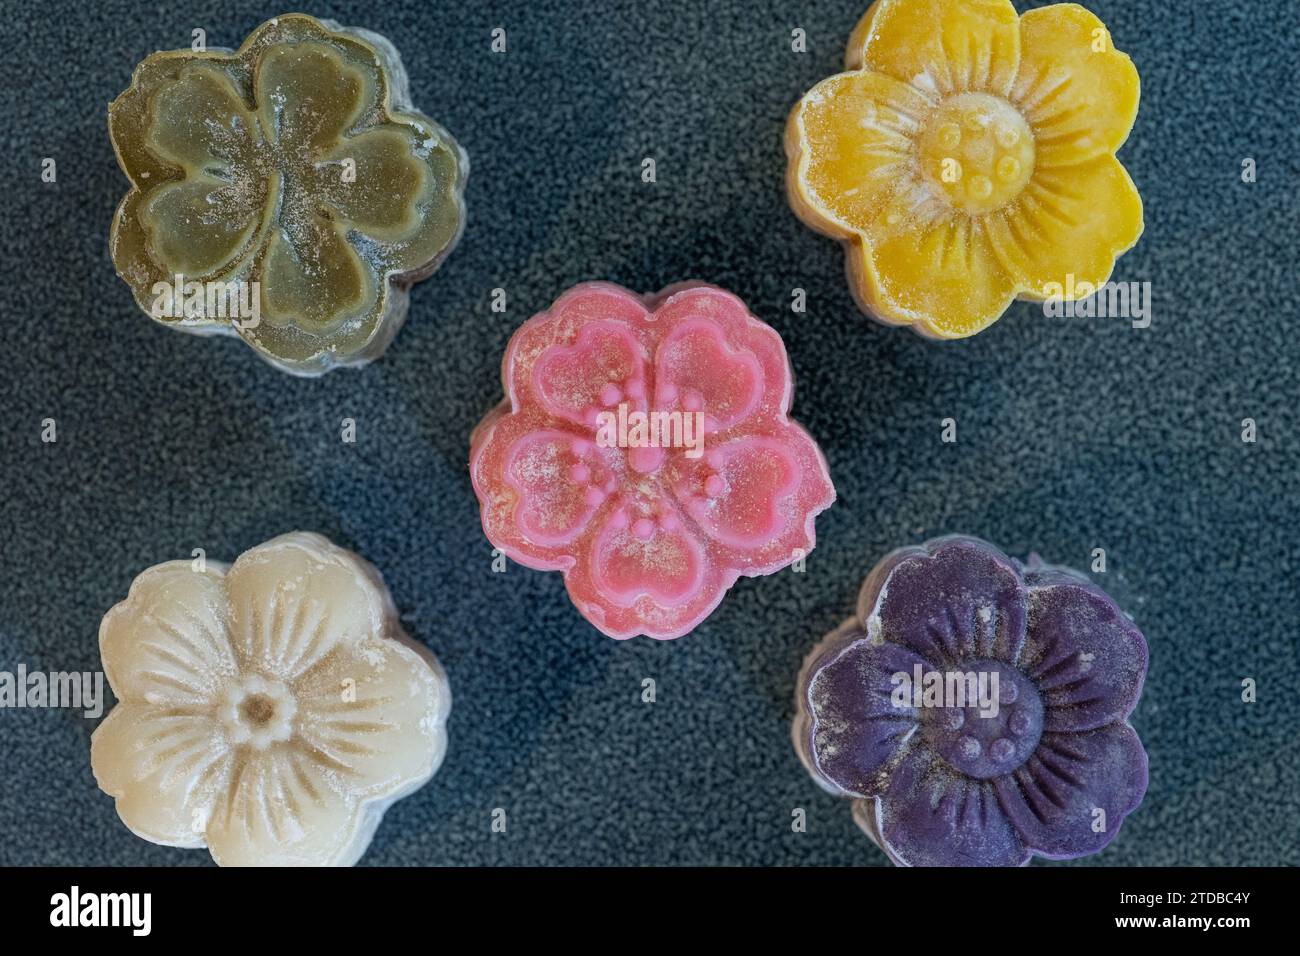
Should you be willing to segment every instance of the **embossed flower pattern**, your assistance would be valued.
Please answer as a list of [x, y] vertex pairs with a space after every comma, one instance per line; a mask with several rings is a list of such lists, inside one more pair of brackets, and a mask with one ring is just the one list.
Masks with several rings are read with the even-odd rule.
[[[1147, 787], [1147, 757], [1128, 719], [1140, 697], [1147, 666], [1147, 643], [1129, 618], [1081, 574], [1035, 562], [1024, 567], [978, 539], [951, 536], [891, 554], [870, 573], [859, 600], [858, 615], [828, 637], [810, 655], [798, 681], [795, 747], [814, 778], [830, 792], [853, 797], [858, 824], [900, 865], [1020, 866], [1036, 855], [1054, 859], [1074, 858], [1102, 850], [1142, 799]], [[895, 696], [898, 674], [913, 674], [926, 671], [997, 674], [999, 691], [997, 714], [981, 713], [979, 706], [903, 706]]]
[[438, 768], [445, 750], [450, 691], [436, 659], [404, 639], [388, 592], [374, 568], [315, 534], [282, 536], [248, 551], [228, 568], [210, 561], [202, 569], [180, 560], [152, 567], [135, 579], [127, 599], [105, 615], [99, 635], [103, 665], [119, 703], [92, 736], [92, 769], [101, 788], [116, 799], [118, 814], [133, 832], [158, 844], [208, 848], [221, 865], [350, 865], [362, 855], [389, 804], [424, 784]]
[[1141, 81], [1130, 58], [1114, 48], [1109, 32], [1096, 16], [1077, 4], [1058, 4], [1017, 14], [1010, 0], [876, 0], [849, 40], [845, 72], [823, 80], [799, 101], [787, 123], [788, 191], [793, 209], [809, 226], [845, 242], [850, 284], [863, 311], [886, 323], [908, 325], [927, 336], [952, 339], [976, 334], [998, 319], [1014, 299], [1080, 298], [1108, 280], [1117, 257], [1136, 243], [1143, 230], [1142, 199], [1114, 152], [1125, 142], [1137, 116]]
[[[550, 310], [529, 320], [512, 338], [502, 366], [507, 399], [480, 424], [472, 440], [471, 468], [486, 533], [497, 549], [531, 568], [562, 570], [571, 598], [584, 616], [608, 636], [672, 638], [687, 633], [709, 614], [740, 575], [764, 575], [786, 566], [813, 549], [815, 516], [834, 501], [834, 493], [822, 453], [805, 431], [787, 417], [794, 387], [784, 347], [776, 332], [752, 316], [740, 300], [721, 289], [699, 285], [681, 286], [647, 298], [607, 283], [585, 283], [565, 294]], [[698, 414], [705, 430], [701, 455], [680, 447], [604, 447], [598, 439], [598, 417], [621, 406], [632, 411]]]
[[[137, 68], [131, 86], [110, 106], [110, 131], [120, 163], [133, 185], [115, 215], [109, 244], [119, 273], [130, 284], [141, 307], [173, 326], [197, 332], [236, 332], [274, 365], [297, 374], [318, 374], [335, 366], [365, 362], [383, 350], [405, 316], [407, 286], [430, 273], [459, 238], [464, 223], [463, 187], [469, 164], [462, 150], [444, 129], [411, 108], [398, 54], [384, 38], [295, 14], [264, 23], [235, 53], [178, 51], [153, 54]], [[174, 283], [177, 276], [184, 282], [258, 283], [259, 322], [211, 313], [158, 317], [156, 283]]]

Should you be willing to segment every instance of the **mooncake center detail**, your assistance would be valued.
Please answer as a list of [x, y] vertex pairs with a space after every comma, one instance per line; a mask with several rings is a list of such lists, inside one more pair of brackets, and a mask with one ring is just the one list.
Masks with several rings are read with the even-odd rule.
[[1015, 200], [1029, 181], [1034, 168], [1035, 150], [1033, 134], [1023, 116], [1011, 103], [995, 95], [974, 92], [958, 94], [947, 99], [932, 112], [919, 137], [918, 147], [923, 176], [933, 192], [956, 208], [971, 214], [990, 212]]
[[244, 721], [259, 726], [263, 726], [270, 722], [274, 716], [276, 710], [274, 701], [264, 695], [254, 694], [244, 698], [240, 706], [240, 714]]
[[[1044, 706], [1039, 691], [1032, 681], [1013, 666], [989, 658], [966, 663], [938, 673], [944, 682], [944, 694], [940, 706], [923, 706], [921, 712], [925, 731], [937, 754], [957, 771], [976, 779], [987, 779], [1005, 775], [1019, 768], [1035, 750], [1043, 729]], [[953, 693], [960, 686], [962, 693], [954, 702]]]
[[232, 684], [225, 693], [220, 715], [232, 743], [250, 745], [257, 749], [264, 749], [274, 743], [288, 741], [292, 735], [292, 723], [297, 711], [297, 705], [288, 687], [278, 681], [268, 680], [257, 675], [251, 675]]

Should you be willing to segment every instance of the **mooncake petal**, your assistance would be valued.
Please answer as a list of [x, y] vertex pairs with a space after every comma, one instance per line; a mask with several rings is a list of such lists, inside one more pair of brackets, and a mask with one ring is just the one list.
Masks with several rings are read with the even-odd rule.
[[345, 552], [316, 535], [290, 534], [272, 540], [243, 553], [229, 569], [226, 580], [231, 616], [230, 633], [242, 670], [268, 674], [290, 684], [343, 646], [360, 645], [385, 632], [385, 597], [364, 569]]
[[538, 355], [532, 368], [532, 393], [537, 396], [541, 407], [548, 414], [591, 429], [596, 427], [602, 413], [615, 411], [620, 404], [635, 410], [645, 410], [648, 402], [648, 355], [633, 326], [613, 318], [585, 321], [568, 344], [557, 342]]
[[927, 93], [882, 73], [859, 71], [829, 77], [806, 94], [792, 112], [786, 139], [789, 156], [788, 191], [795, 211], [813, 228], [841, 237], [865, 229], [889, 198], [914, 177], [914, 138], [934, 102]]
[[100, 650], [109, 683], [119, 700], [161, 707], [201, 708], [208, 704], [237, 669], [228, 634], [228, 609], [221, 566], [211, 562], [200, 572], [187, 561], [173, 561], [150, 568], [135, 578], [127, 599], [112, 609], [101, 621]]
[[1129, 56], [1115, 49], [1106, 27], [1094, 14], [1078, 4], [1062, 3], [1026, 12], [1021, 19], [1022, 58], [1011, 96], [1034, 131], [1037, 165], [1046, 167], [1081, 163], [1116, 150], [1125, 142], [1136, 119], [1140, 96], [1140, 78]]
[[255, 120], [225, 72], [213, 64], [198, 61], [183, 65], [176, 80], [160, 86], [153, 95], [148, 110], [149, 124], [145, 140], [147, 147], [158, 156], [192, 174], [212, 167], [242, 170], [255, 143]]
[[435, 670], [418, 651], [395, 639], [375, 635], [358, 644], [344, 645], [297, 681], [294, 692], [299, 703], [300, 748], [339, 777], [350, 795], [366, 799], [389, 798], [427, 780], [441, 763], [446, 744], [445, 722], [450, 706], [450, 693], [440, 668]]
[[656, 521], [635, 517], [622, 509], [610, 513], [593, 542], [588, 560], [592, 578], [603, 597], [620, 606], [629, 606], [644, 598], [661, 606], [672, 607], [688, 603], [704, 584], [708, 573], [708, 561], [701, 545], [680, 520]]
[[346, 139], [323, 157], [317, 171], [322, 191], [322, 200], [334, 209], [343, 223], [370, 237], [390, 242], [406, 239], [420, 228], [419, 203], [427, 197], [431, 175], [428, 166], [414, 155], [409, 128], [394, 125], [374, 129]]
[[661, 412], [703, 415], [704, 432], [711, 433], [725, 430], [745, 419], [758, 408], [763, 398], [764, 384], [763, 369], [757, 357], [744, 349], [733, 349], [726, 341], [722, 327], [704, 317], [679, 322], [661, 339], [655, 353], [654, 409]]
[[1007, 95], [1019, 66], [1021, 41], [1017, 14], [1010, 0], [877, 0], [859, 24], [850, 40], [846, 61], [849, 67], [879, 71], [927, 90], [947, 94], [972, 90]]
[[129, 701], [118, 704], [92, 735], [91, 764], [98, 786], [115, 799], [118, 815], [133, 832], [153, 842], [171, 846], [194, 847], [204, 846], [204, 829], [211, 809], [216, 803], [229, 770], [231, 753], [223, 738], [220, 726], [208, 713], [167, 707], [156, 707]]
[[[656, 353], [656, 374], [673, 386], [665, 392], [656, 381], [656, 408], [681, 408], [686, 392], [695, 391], [714, 428], [739, 426], [744, 431], [786, 422], [793, 395], [793, 376], [784, 344], [775, 329], [757, 319], [739, 297], [718, 287], [692, 282], [670, 287], [655, 297], [652, 323], [661, 333]], [[710, 369], [721, 381], [710, 381]]]
[[[261, 271], [262, 312], [270, 328], [252, 327], [244, 337], [269, 343], [279, 334], [322, 335], [336, 329], [349, 319], [367, 313], [379, 294], [374, 274], [342, 232], [341, 226], [305, 209], [298, 209], [272, 233]], [[293, 326], [287, 333], [276, 333], [285, 326]], [[281, 349], [272, 349], [273, 354], [281, 354]]]
[[949, 537], [923, 547], [904, 549], [893, 556], [886, 576], [871, 575], [859, 598], [858, 615], [868, 629], [878, 627], [882, 640], [907, 645], [936, 667], [979, 658], [991, 658], [1013, 664], [1018, 663], [1025, 636], [1027, 601], [1019, 574], [1010, 560], [985, 543], [966, 537]]
[[[587, 484], [574, 481], [573, 467], [586, 458], [576, 452], [573, 444], [566, 450], [552, 441], [535, 442], [534, 435], [556, 433], [560, 424], [544, 416], [536, 417], [527, 410], [513, 414], [504, 402], [476, 428], [471, 441], [470, 475], [481, 506], [481, 519], [486, 534], [495, 549], [526, 566], [545, 570], [571, 567], [579, 542], [574, 530], [585, 530], [591, 522], [578, 513], [587, 509], [587, 486], [603, 492], [605, 475], [593, 468]], [[569, 486], [557, 488], [545, 487], [545, 480], [531, 472], [536, 467], [571, 479]], [[587, 444], [591, 438], [574, 433], [569, 436], [572, 442]], [[575, 496], [581, 486], [582, 497]], [[532, 493], [534, 501], [525, 500]]]
[[955, 214], [932, 196], [906, 194], [894, 198], [869, 224], [863, 237], [848, 250], [850, 281], [861, 306], [884, 322], [912, 325], [928, 336], [947, 339], [972, 336], [999, 319], [1016, 294], [1016, 285], [996, 255], [985, 217]]
[[1147, 667], [1148, 651], [1145, 640], [1131, 620], [1104, 594], [1087, 583], [1062, 583], [1031, 589], [1027, 635], [1020, 667], [1037, 683], [1046, 709], [1045, 728], [1049, 731], [1085, 732], [1129, 717], [1140, 696]]
[[337, 769], [295, 746], [261, 751], [247, 749], [235, 756], [205, 830], [205, 839], [215, 861], [222, 866], [306, 866], [349, 865], [368, 841], [367, 823], [358, 800], [350, 796]]
[[815, 545], [814, 518], [836, 499], [823, 456], [811, 438], [799, 426], [789, 422], [771, 434], [743, 435], [709, 447], [699, 459], [677, 452], [669, 465], [666, 482], [683, 509], [709, 536], [718, 559], [746, 574], [770, 573], [809, 553]]
[[572, 543], [583, 531], [608, 494], [617, 477], [602, 452], [591, 440], [560, 430], [538, 430], [527, 433], [512, 444], [505, 456], [502, 479], [517, 496], [513, 517], [517, 529], [529, 543], [546, 548], [561, 548]]
[[656, 517], [640, 517], [613, 506], [599, 518], [596, 534], [565, 578], [570, 597], [586, 619], [610, 637], [625, 639], [641, 633], [656, 639], [675, 638], [690, 631], [715, 608], [737, 575], [717, 567], [680, 512], [665, 507]]
[[676, 460], [675, 491], [689, 514], [704, 528], [711, 538], [737, 549], [760, 547], [784, 532], [792, 516], [784, 503], [799, 487], [798, 463], [780, 442], [759, 436], [739, 438], [710, 449], [706, 457], [696, 460], [678, 456]]
[[376, 96], [374, 77], [346, 63], [335, 49], [324, 43], [303, 42], [270, 46], [255, 63], [255, 84], [258, 112], [271, 139], [282, 149], [305, 150], [309, 161], [319, 151], [329, 148], [360, 119], [366, 107]]
[[189, 178], [164, 184], [148, 194], [140, 207], [139, 217], [155, 260], [169, 275], [180, 274], [194, 280], [221, 273], [248, 251], [260, 218], [262, 194], [251, 198], [231, 182], [203, 173], [197, 173]]
[[1063, 289], [1081, 289], [1079, 297], [1089, 294], [1085, 284], [1097, 287], [1108, 281], [1118, 256], [1135, 245], [1143, 230], [1143, 209], [1141, 197], [1123, 165], [1109, 153], [1072, 167], [1038, 167], [1022, 195], [1015, 203], [983, 218], [992, 251], [1025, 297], [1039, 300], [1062, 294]]
[[880, 773], [900, 749], [910, 741], [919, 728], [918, 712], [913, 706], [895, 707], [891, 696], [895, 688], [894, 675], [901, 672], [911, 675], [915, 666], [929, 666], [916, 652], [897, 644], [873, 643], [864, 632], [856, 629], [846, 642], [831, 652], [831, 659], [817, 664], [808, 685], [799, 691], [810, 719], [804, 753], [820, 783], [844, 794], [863, 796], [879, 792]]
[[913, 746], [890, 772], [887, 789], [875, 802], [874, 829], [887, 853], [898, 864], [912, 866], [1016, 866], [1027, 862], [1030, 853], [998, 803], [997, 792], [992, 781], [973, 779], [953, 771], [925, 746]]
[[1081, 734], [1044, 733], [1034, 754], [1012, 774], [994, 780], [999, 805], [1027, 846], [1050, 858], [1073, 858], [1099, 851], [1113, 839], [1126, 815], [1136, 808], [1144, 796], [1148, 781], [1148, 760], [1135, 731], [1123, 722]]
[[[527, 320], [511, 338], [502, 362], [506, 399], [516, 411], [540, 410], [547, 415], [556, 414], [543, 400], [543, 394], [558, 397], [550, 390], [537, 391], [536, 365], [542, 356], [551, 354], [551, 349], [572, 348], [586, 326], [592, 323], [610, 323], [639, 333], [648, 328], [649, 316], [643, 297], [610, 283], [588, 282], [568, 291], [546, 310]], [[649, 362], [649, 349], [640, 344], [633, 350], [639, 354], [636, 362], [627, 357], [628, 348], [617, 348], [617, 354], [603, 357], [609, 368], [628, 374]], [[579, 414], [583, 401], [566, 401], [564, 419], [588, 425], [588, 416]], [[581, 396], [588, 400], [613, 379], [607, 378], [601, 384], [592, 382], [583, 388]]]

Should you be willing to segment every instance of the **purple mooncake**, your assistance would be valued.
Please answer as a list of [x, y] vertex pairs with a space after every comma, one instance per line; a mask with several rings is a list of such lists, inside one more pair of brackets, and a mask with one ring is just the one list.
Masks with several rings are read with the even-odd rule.
[[1128, 719], [1140, 697], [1149, 657], [1144, 636], [1107, 595], [1078, 572], [1045, 565], [1034, 556], [1024, 565], [975, 537], [951, 536], [890, 553], [866, 577], [855, 616], [829, 635], [808, 656], [797, 683], [796, 749], [811, 774], [828, 792], [853, 798], [854, 819], [897, 865], [1023, 866], [1034, 856], [1068, 860], [1098, 852], [1114, 838], [1124, 818], [1138, 807], [1148, 786], [1147, 756]]

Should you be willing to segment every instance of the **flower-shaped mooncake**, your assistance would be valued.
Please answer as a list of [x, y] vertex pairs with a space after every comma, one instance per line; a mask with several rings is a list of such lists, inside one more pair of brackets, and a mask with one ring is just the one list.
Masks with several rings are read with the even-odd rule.
[[387, 807], [427, 782], [443, 759], [451, 692], [433, 655], [405, 638], [389, 593], [374, 567], [317, 535], [297, 533], [276, 538], [245, 553], [230, 566], [173, 561], [150, 568], [135, 579], [127, 599], [104, 616], [100, 632], [101, 656], [111, 686], [120, 702], [92, 735], [92, 768], [101, 788], [116, 799], [118, 814], [134, 833], [157, 844], [207, 848], [221, 865], [351, 865], [365, 852]]
[[811, 652], [798, 681], [794, 735], [797, 752], [815, 779], [830, 792], [854, 797], [854, 815], [861, 826], [897, 865], [1024, 865], [1034, 855], [1063, 860], [1094, 853], [1106, 846], [1146, 793], [1147, 757], [1128, 719], [1140, 696], [1147, 665], [1147, 643], [1129, 618], [1083, 575], [1036, 561], [1024, 567], [981, 540], [955, 536], [894, 552], [873, 568], [861, 592], [857, 614]]
[[1057, 4], [1017, 15], [1010, 0], [876, 0], [850, 38], [845, 71], [818, 84], [795, 106], [787, 126], [788, 190], [792, 207], [809, 226], [846, 242], [850, 284], [863, 311], [886, 323], [908, 325], [929, 337], [958, 338], [976, 334], [999, 318], [1013, 299], [1083, 298], [1108, 280], [1117, 256], [1135, 245], [1143, 229], [1142, 199], [1115, 154], [1135, 122], [1141, 83], [1130, 58], [1113, 47], [1108, 31], [1094, 15], [1076, 4]]
[[336, 366], [361, 364], [381, 354], [405, 317], [409, 285], [430, 275], [461, 235], [465, 215], [462, 195], [469, 162], [447, 131], [411, 107], [406, 76], [393, 45], [377, 34], [295, 14], [271, 20], [255, 30], [238, 51], [156, 52], [137, 66], [130, 87], [109, 106], [109, 130], [120, 164], [132, 183], [113, 220], [109, 246], [118, 272], [129, 284], [140, 307], [165, 324], [192, 332], [238, 334], [272, 365], [297, 374], [316, 375]]
[[781, 337], [728, 292], [701, 284], [676, 285], [657, 296], [639, 296], [611, 283], [589, 282], [575, 287], [513, 334], [502, 363], [506, 399], [474, 430], [470, 467], [486, 534], [496, 548], [527, 567], [563, 571], [569, 594], [581, 613], [605, 634], [620, 639], [642, 634], [661, 639], [681, 637], [709, 615], [739, 575], [766, 575], [793, 563], [814, 547], [814, 518], [835, 500], [823, 455], [808, 434], [788, 418], [794, 383]]

